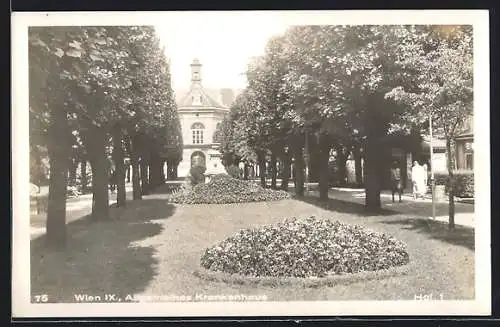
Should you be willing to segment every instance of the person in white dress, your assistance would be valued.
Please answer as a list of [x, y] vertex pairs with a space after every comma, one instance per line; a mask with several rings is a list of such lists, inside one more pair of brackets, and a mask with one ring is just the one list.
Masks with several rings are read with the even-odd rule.
[[411, 175], [413, 187], [413, 198], [415, 199], [419, 197], [424, 197], [425, 193], [425, 180], [424, 173], [425, 175], [424, 168], [416, 161], [414, 161]]

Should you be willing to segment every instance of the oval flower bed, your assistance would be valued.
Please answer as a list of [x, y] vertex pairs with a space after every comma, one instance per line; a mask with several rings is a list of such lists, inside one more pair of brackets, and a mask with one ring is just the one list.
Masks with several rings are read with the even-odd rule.
[[362, 227], [344, 224], [339, 222], [310, 217], [305, 219], [292, 218], [278, 224], [258, 229], [249, 229], [243, 230], [206, 250], [201, 259], [202, 269], [195, 273], [201, 277], [218, 280], [251, 283], [262, 281], [269, 284], [276, 283], [277, 278], [287, 282], [297, 280], [329, 279], [334, 283], [348, 280], [365, 279], [371, 274], [375, 278], [404, 273], [409, 262], [409, 257], [405, 244], [387, 235], [368, 230]]
[[233, 178], [228, 175], [221, 174], [215, 176], [207, 183], [198, 184], [190, 188], [183, 188], [171, 196], [170, 202], [174, 203], [193, 204], [215, 204], [238, 203], [281, 200], [291, 197], [286, 191], [266, 189], [255, 183], [250, 181], [241, 180]]

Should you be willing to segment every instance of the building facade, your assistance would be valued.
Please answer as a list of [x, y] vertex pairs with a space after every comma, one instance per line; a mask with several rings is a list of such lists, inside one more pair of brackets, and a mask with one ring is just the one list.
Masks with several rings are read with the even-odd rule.
[[471, 116], [463, 122], [461, 133], [455, 138], [456, 168], [460, 170], [474, 170], [474, 143], [473, 120], [473, 116]]
[[[383, 178], [384, 188], [390, 188], [390, 163], [395, 161], [399, 163], [403, 177], [403, 185], [407, 191], [411, 191], [411, 170], [413, 161], [417, 160], [421, 164], [426, 164], [430, 170], [432, 164], [434, 173], [443, 174], [447, 174], [447, 169], [448, 155], [454, 155], [454, 170], [474, 171], [474, 145], [473, 116], [471, 115], [459, 126], [460, 130], [459, 134], [455, 139], [455, 146], [451, 154], [447, 153], [446, 146], [446, 141], [442, 135], [438, 133], [433, 137], [432, 144], [433, 154], [431, 163], [430, 156], [430, 139], [429, 135], [422, 135], [420, 144], [417, 151], [411, 151], [411, 149], [398, 146], [391, 146], [391, 160], [388, 165], [385, 176]], [[347, 182], [354, 185], [356, 181], [355, 176], [354, 161], [352, 155], [347, 162]]]
[[229, 112], [229, 106], [234, 97], [230, 89], [225, 89], [219, 90], [218, 94], [214, 94], [213, 90], [209, 91], [202, 87], [201, 64], [196, 58], [191, 65], [191, 85], [189, 90], [178, 98], [178, 111], [181, 124], [183, 140], [183, 153], [182, 160], [178, 167], [178, 177], [182, 178], [188, 175], [191, 167], [194, 165], [202, 165], [206, 167], [206, 174], [214, 174], [226, 172], [222, 164], [221, 155], [218, 149], [220, 144], [214, 137], [217, 126]]

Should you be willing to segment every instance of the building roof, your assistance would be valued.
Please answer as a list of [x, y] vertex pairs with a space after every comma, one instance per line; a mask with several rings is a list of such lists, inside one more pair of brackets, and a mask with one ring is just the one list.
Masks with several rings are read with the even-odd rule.
[[[178, 90], [175, 92], [176, 102], [179, 108], [183, 107], [200, 106], [193, 104], [193, 94], [199, 92], [202, 98], [201, 106], [208, 107], [225, 108], [229, 108], [236, 97], [242, 90], [237, 89], [233, 89], [221, 88], [222, 89], [200, 87], [200, 88], [191, 89], [187, 91], [185, 90]], [[227, 96], [228, 90], [232, 95]]]
[[456, 137], [454, 138], [457, 140], [473, 140], [474, 136], [475, 135], [471, 132], [467, 132], [469, 133], [464, 133], [459, 135]]
[[[196, 88], [192, 88], [182, 97], [178, 103], [178, 107], [184, 107], [199, 106], [206, 107], [227, 108], [223, 105], [211, 95], [202, 87], [198, 87]], [[195, 103], [195, 96], [201, 96], [201, 105], [199, 102]]]
[[178, 108], [190, 108], [195, 107], [195, 109], [201, 108], [220, 109], [228, 109], [237, 96], [242, 91], [229, 88], [211, 89], [203, 87], [201, 83], [201, 64], [198, 58], [194, 58], [191, 67], [191, 85], [189, 91], [176, 90], [175, 93], [176, 101]]
[[[446, 142], [444, 139], [437, 137], [433, 137], [432, 144], [434, 149], [435, 148], [445, 148], [446, 146]], [[427, 149], [430, 147], [430, 139], [428, 135], [426, 135], [422, 137], [422, 140], [421, 144], [422, 148]]]

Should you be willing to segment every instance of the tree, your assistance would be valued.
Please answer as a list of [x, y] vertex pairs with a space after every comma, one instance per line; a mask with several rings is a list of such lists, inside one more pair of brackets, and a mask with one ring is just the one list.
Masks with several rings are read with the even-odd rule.
[[75, 111], [73, 83], [61, 83], [61, 79], [78, 74], [79, 69], [73, 48], [78, 45], [73, 41], [79, 36], [81, 30], [77, 27], [66, 28], [54, 27], [29, 27], [29, 53], [30, 67], [29, 71], [30, 89], [30, 112], [32, 120], [40, 123], [41, 138], [37, 140], [47, 145], [50, 169], [49, 184], [49, 191], [46, 226], [47, 230], [47, 241], [50, 246], [61, 247], [66, 244], [66, 190], [68, 178], [68, 167], [71, 144], [71, 136], [69, 118]]
[[[411, 34], [406, 35], [406, 42], [399, 46], [399, 64], [403, 70], [408, 68], [415, 74], [417, 90], [408, 89], [403, 86], [398, 86], [388, 93], [387, 97], [409, 106], [409, 110], [405, 117], [412, 122], [421, 123], [431, 117], [434, 125], [437, 129], [442, 131], [446, 140], [447, 156], [447, 166], [449, 178], [449, 183], [453, 183], [454, 150], [454, 140], [460, 131], [460, 124], [473, 113], [473, 71], [472, 32], [471, 28], [462, 26], [434, 26], [426, 29], [416, 37]], [[449, 227], [454, 229], [454, 194], [450, 186], [449, 197]]]
[[288, 161], [289, 156], [285, 150], [287, 143], [287, 136], [290, 130], [290, 126], [284, 118], [287, 108], [280, 105], [282, 98], [282, 82], [288, 68], [285, 51], [287, 44], [287, 40], [282, 36], [277, 36], [269, 40], [263, 56], [256, 58], [248, 67], [247, 72], [248, 88], [255, 97], [256, 109], [258, 113], [257, 120], [253, 127], [259, 129], [261, 137], [259, 141], [261, 152], [269, 154], [271, 173], [271, 187], [276, 189], [277, 169], [277, 163], [278, 159], [282, 159], [287, 167], [291, 164]]
[[[62, 246], [66, 243], [65, 222], [66, 189], [68, 182], [68, 170], [73, 178], [77, 161], [82, 161], [82, 172], [85, 172], [87, 157], [92, 167], [92, 188], [93, 194], [92, 217], [96, 220], [109, 219], [109, 197], [108, 193], [109, 163], [108, 158], [111, 153], [118, 178], [118, 205], [125, 204], [124, 172], [123, 167], [124, 153], [123, 142], [126, 135], [134, 137], [139, 136], [146, 146], [144, 152], [138, 153], [136, 143], [133, 154], [142, 155], [146, 165], [151, 155], [155, 156], [171, 142], [181, 147], [180, 128], [171, 89], [167, 62], [152, 27], [42, 27], [30, 28], [29, 35], [30, 73], [30, 119], [33, 127], [31, 131], [36, 140], [31, 145], [32, 153], [38, 158], [43, 147], [47, 146], [50, 168], [49, 203], [47, 217], [47, 238], [50, 244]], [[68, 159], [72, 155], [79, 160], [73, 160], [71, 170]], [[134, 173], [134, 180], [140, 175]], [[71, 152], [72, 144], [76, 152]], [[156, 161], [154, 167], [158, 171]]]
[[[402, 112], [402, 107], [383, 96], [407, 77], [401, 75], [395, 63], [395, 50], [402, 33], [408, 27], [398, 26], [297, 26], [287, 30], [284, 36], [271, 39], [263, 56], [256, 58], [249, 67], [247, 74], [248, 83], [245, 108], [252, 108], [242, 112], [231, 127], [247, 138], [249, 147], [256, 152], [262, 165], [265, 157], [279, 149], [284, 155], [284, 149], [289, 148], [295, 160], [295, 182], [297, 195], [304, 195], [304, 161], [320, 170], [320, 197], [328, 198], [328, 165], [330, 148], [337, 147], [341, 176], [345, 176], [345, 161], [351, 149], [355, 149], [358, 169], [361, 162], [361, 153], [365, 161], [366, 209], [377, 210], [381, 207], [380, 196], [388, 151], [385, 139], [390, 132], [391, 125]], [[305, 152], [306, 140], [309, 151]]]

